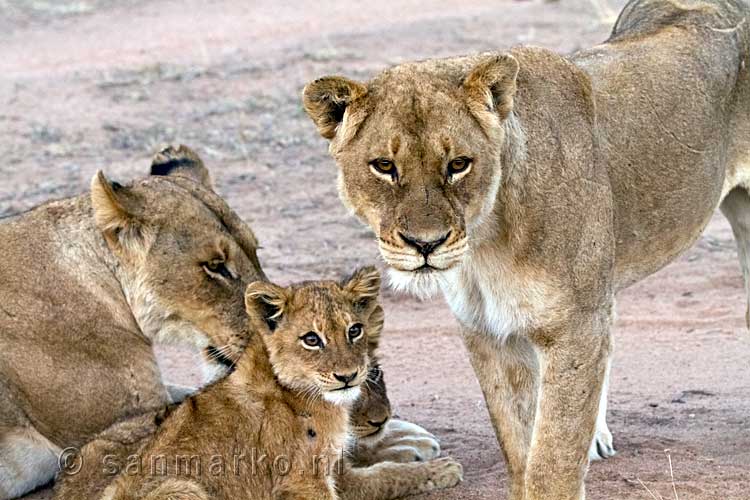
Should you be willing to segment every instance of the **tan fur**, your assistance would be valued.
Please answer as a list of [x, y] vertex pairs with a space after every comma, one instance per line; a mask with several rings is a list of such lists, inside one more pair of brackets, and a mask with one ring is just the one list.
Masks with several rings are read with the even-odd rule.
[[[356, 451], [344, 455], [345, 464], [333, 466], [332, 471], [336, 476], [336, 487], [342, 500], [385, 500], [456, 485], [462, 479], [461, 465], [451, 459], [431, 460], [413, 455], [419, 447], [414, 441], [420, 433], [419, 429], [409, 428], [399, 433], [390, 424], [390, 407], [383, 374], [378, 365], [377, 351], [384, 318], [382, 307], [376, 306], [368, 320], [367, 350], [370, 360], [368, 378], [362, 385], [362, 394], [349, 410], [349, 427]], [[140, 459], [139, 450], [148, 445], [174, 407], [168, 407], [120, 422], [101, 433], [82, 448], [78, 456], [82, 467], [74, 473], [60, 472], [55, 485], [55, 500], [75, 500], [99, 498], [108, 490], [119, 470]], [[148, 495], [157, 498], [167, 489], [186, 491], [200, 491], [203, 487], [192, 481], [167, 480]], [[401, 446], [377, 446], [395, 439]], [[429, 443], [433, 441], [426, 437], [420, 438]], [[386, 458], [389, 464], [381, 464]]]
[[[62, 478], [56, 489], [56, 500], [87, 498], [123, 499], [127, 498], [234, 499], [247, 498], [247, 492], [253, 492], [253, 498], [281, 498], [312, 499], [337, 498], [333, 478], [339, 478], [342, 499], [361, 500], [388, 499], [456, 484], [460, 480], [461, 466], [449, 459], [417, 464], [389, 464], [369, 469], [338, 469], [337, 462], [343, 455], [349, 415], [348, 407], [326, 401], [325, 393], [337, 389], [328, 384], [331, 373], [348, 372], [353, 364], [367, 374], [369, 353], [374, 353], [382, 325], [382, 309], [376, 304], [379, 279], [375, 271], [367, 268], [341, 284], [332, 282], [314, 282], [283, 288], [266, 283], [251, 284], [247, 292], [248, 311], [259, 337], [253, 340], [232, 374], [199, 395], [193, 396], [161, 421], [163, 414], [151, 414], [113, 427], [81, 450], [86, 467], [77, 475]], [[165, 474], [125, 469], [114, 481], [99, 469], [110, 455], [121, 462], [129, 455], [148, 465], [158, 457], [167, 457]], [[267, 463], [247, 463], [244, 470], [237, 456], [251, 457], [263, 455], [272, 463], [276, 457], [286, 457], [291, 465], [289, 474], [279, 473]], [[324, 332], [327, 343], [323, 350], [310, 351], [301, 346], [300, 332]], [[353, 321], [364, 325], [365, 337], [351, 341], [346, 334]], [[208, 464], [220, 456], [228, 466], [226, 472], [212, 476]], [[185, 456], [181, 473], [177, 459]], [[367, 408], [359, 407], [362, 417], [367, 417]], [[374, 412], [381, 410], [379, 403], [371, 405]], [[143, 439], [143, 431], [157, 433]], [[186, 467], [190, 459], [193, 464], [189, 474]]]
[[[227, 358], [236, 360], [243, 349], [248, 336], [243, 304], [246, 284], [263, 277], [256, 255], [257, 242], [251, 231], [210, 188], [207, 170], [198, 157], [185, 146], [161, 150], [151, 167], [155, 174], [125, 187], [111, 182], [100, 172], [92, 179], [91, 193], [64, 200], [50, 202], [0, 223], [0, 251], [6, 263], [0, 267], [0, 406], [0, 499], [12, 498], [52, 479], [58, 463], [45, 457], [69, 446], [78, 446], [123, 417], [164, 405], [168, 401], [151, 345], [154, 339], [221, 348]], [[226, 267], [228, 278], [206, 269], [208, 262]]]
[[[310, 83], [304, 90], [304, 106], [324, 137], [330, 138], [330, 150], [340, 168], [339, 189], [343, 202], [374, 229], [395, 286], [426, 297], [442, 290], [465, 331], [466, 342], [511, 473], [512, 500], [583, 499], [588, 447], [611, 455], [611, 435], [597, 412], [612, 348], [610, 334], [614, 293], [661, 268], [694, 242], [720, 203], [736, 234], [746, 279], [750, 279], [750, 197], [747, 184], [750, 153], [750, 8], [740, 0], [714, 1], [633, 0], [624, 8], [607, 42], [566, 59], [545, 49], [521, 47], [504, 54], [487, 54], [403, 64], [384, 71], [366, 84], [331, 76]], [[470, 165], [461, 171], [450, 170], [456, 158]]]

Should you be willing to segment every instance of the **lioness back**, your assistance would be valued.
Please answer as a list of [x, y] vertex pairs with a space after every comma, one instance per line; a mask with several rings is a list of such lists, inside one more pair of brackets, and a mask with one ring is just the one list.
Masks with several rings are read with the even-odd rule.
[[[750, 181], [750, 6], [739, 0], [697, 0], [676, 2], [669, 0], [634, 0], [621, 13], [607, 42], [576, 54], [572, 60], [591, 76], [601, 136], [601, 145], [609, 174], [615, 203], [616, 277], [619, 287], [624, 287], [659, 269], [694, 242], [727, 191], [742, 181]], [[683, 221], [697, 219], [697, 223], [685, 232]], [[652, 216], [644, 217], [643, 210], [648, 210]]]

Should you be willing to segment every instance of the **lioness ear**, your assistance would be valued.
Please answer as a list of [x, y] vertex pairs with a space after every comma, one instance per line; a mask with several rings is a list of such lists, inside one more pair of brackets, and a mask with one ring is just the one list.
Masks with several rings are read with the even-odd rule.
[[253, 322], [257, 325], [264, 324], [272, 332], [275, 330], [285, 311], [288, 300], [287, 290], [277, 285], [259, 280], [248, 285], [245, 295], [245, 301], [246, 311]]
[[306, 85], [303, 91], [303, 105], [305, 110], [316, 125], [321, 136], [330, 140], [334, 138], [338, 126], [342, 121], [347, 107], [355, 100], [363, 96], [367, 93], [366, 85], [338, 76], [328, 76], [316, 80]]
[[212, 190], [213, 188], [211, 180], [208, 170], [199, 156], [191, 149], [184, 145], [180, 145], [174, 146], [170, 145], [162, 149], [155, 154], [152, 160], [150, 171], [151, 175], [160, 176], [180, 176], [192, 179], [202, 184]]
[[110, 242], [133, 247], [132, 243], [142, 243], [143, 234], [140, 222], [138, 218], [137, 200], [133, 197], [129, 189], [117, 183], [110, 182], [100, 169], [92, 178], [90, 195], [96, 224], [99, 229]]
[[472, 110], [479, 111], [489, 110], [497, 113], [501, 119], [507, 118], [513, 108], [513, 102], [516, 91], [516, 80], [520, 65], [512, 55], [502, 55], [490, 56], [475, 66], [464, 80], [463, 87]]
[[377, 301], [380, 289], [381, 279], [379, 271], [374, 266], [368, 266], [357, 270], [347, 279], [342, 284], [344, 291], [348, 293], [353, 301], [356, 307], [365, 310]]

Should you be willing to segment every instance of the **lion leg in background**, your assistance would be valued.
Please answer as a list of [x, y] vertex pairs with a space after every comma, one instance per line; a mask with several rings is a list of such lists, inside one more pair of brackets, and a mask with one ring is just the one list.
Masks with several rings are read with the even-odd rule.
[[616, 451], [613, 444], [613, 437], [606, 420], [608, 401], [609, 383], [613, 354], [613, 346], [610, 344], [605, 375], [600, 398], [595, 434], [589, 450], [589, 461], [606, 459], [615, 455]]
[[463, 470], [460, 464], [449, 457], [425, 462], [404, 463], [382, 462], [368, 467], [346, 468], [336, 479], [336, 484], [340, 500], [390, 500], [455, 486], [461, 482]]
[[493, 426], [507, 463], [510, 476], [510, 500], [524, 500], [524, 480], [534, 418], [539, 380], [539, 368], [536, 354], [530, 341], [525, 337], [513, 336], [503, 341], [483, 333], [464, 331], [464, 341], [470, 356], [471, 362], [482, 389]]
[[525, 478], [525, 500], [581, 500], [585, 498], [584, 479], [589, 463], [587, 455], [595, 428], [597, 412], [606, 371], [607, 361], [610, 344], [610, 307], [606, 306], [599, 310], [591, 312], [580, 311], [560, 327], [536, 330], [529, 335], [539, 351], [542, 382]]
[[750, 329], [750, 195], [747, 190], [741, 187], [736, 187], [730, 191], [721, 203], [720, 208], [722, 212], [730, 223], [737, 244], [738, 252], [738, 256], [742, 270], [744, 280], [748, 303], [746, 311], [746, 323]]

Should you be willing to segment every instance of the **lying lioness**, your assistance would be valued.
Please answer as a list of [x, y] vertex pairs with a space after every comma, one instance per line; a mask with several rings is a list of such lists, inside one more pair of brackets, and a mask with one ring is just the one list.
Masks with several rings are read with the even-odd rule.
[[743, 0], [633, 0], [624, 9], [606, 42], [568, 57], [537, 47], [520, 47], [507, 51], [400, 64], [363, 83], [332, 75], [307, 84], [303, 104], [340, 168], [339, 191], [343, 202], [373, 229], [395, 286], [426, 297], [441, 292], [463, 328], [466, 344], [508, 465], [512, 500], [577, 500], [585, 497], [583, 482], [589, 459], [613, 455], [612, 438], [605, 421], [607, 384], [612, 348], [610, 328], [616, 293], [661, 268], [694, 243], [718, 206], [727, 215], [737, 240], [746, 287], [750, 292], [750, 6]]
[[248, 283], [264, 277], [256, 256], [257, 242], [252, 232], [212, 189], [208, 172], [198, 157], [185, 147], [165, 149], [155, 157], [150, 176], [126, 187], [109, 181], [100, 171], [91, 181], [91, 193], [45, 204], [0, 224], [0, 350], [0, 499], [14, 498], [50, 480], [58, 469], [58, 452], [69, 446], [78, 446], [122, 417], [165, 405], [169, 401], [152, 349], [152, 341], [159, 340], [220, 347], [227, 357], [237, 360], [248, 337], [242, 297]]
[[[336, 476], [336, 486], [341, 500], [372, 500], [376, 498], [393, 498], [417, 493], [430, 488], [449, 487], [461, 479], [461, 467], [452, 460], [423, 461], [413, 455], [421, 446], [415, 446], [414, 440], [435, 441], [419, 427], [397, 421], [392, 424], [390, 403], [383, 373], [379, 364], [377, 351], [383, 323], [383, 310], [378, 305], [370, 316], [367, 343], [369, 369], [366, 381], [361, 384], [361, 394], [349, 412], [349, 427], [352, 443], [358, 450], [355, 455], [345, 454], [343, 464], [337, 464], [331, 469]], [[140, 464], [141, 458], [139, 450], [150, 441], [172, 407], [119, 422], [100, 434], [81, 449], [78, 456], [71, 457], [70, 464], [76, 467], [61, 471], [55, 484], [55, 500], [83, 500], [99, 498], [118, 473]], [[409, 432], [403, 434], [398, 430], [406, 426]], [[390, 442], [384, 446], [377, 446], [384, 440]]]
[[[336, 499], [335, 477], [345, 478], [344, 497], [373, 500], [384, 499], [456, 484], [460, 479], [461, 467], [450, 459], [418, 464], [379, 464], [364, 474], [357, 474], [357, 469], [333, 469], [342, 459], [347, 438], [349, 416], [348, 405], [356, 400], [369, 373], [369, 353], [382, 327], [382, 313], [376, 301], [380, 283], [378, 272], [367, 267], [343, 282], [311, 282], [284, 288], [261, 281], [250, 285], [247, 292], [247, 309], [257, 336], [251, 341], [232, 374], [203, 392], [193, 396], [169, 414], [154, 435], [138, 450], [139, 467], [124, 470], [98, 498], [113, 500], [138, 499], [283, 499]], [[57, 498], [86, 498], [63, 484]]]

